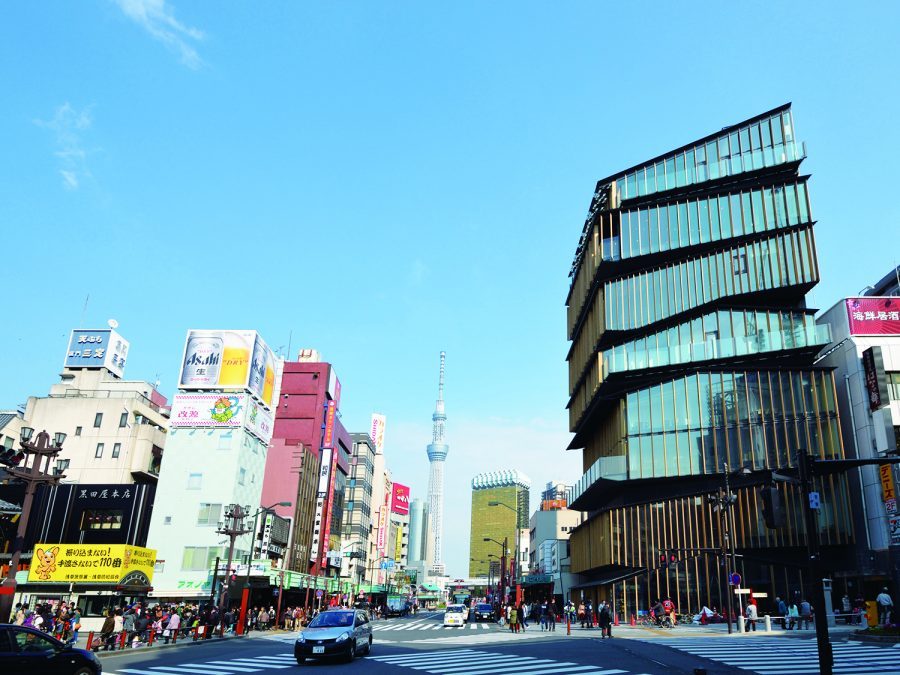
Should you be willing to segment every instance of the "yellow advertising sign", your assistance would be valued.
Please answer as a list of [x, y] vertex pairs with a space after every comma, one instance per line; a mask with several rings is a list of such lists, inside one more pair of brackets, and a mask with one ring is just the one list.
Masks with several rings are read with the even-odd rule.
[[397, 532], [395, 548], [395, 553], [394, 560], [399, 564], [401, 560], [402, 556], [402, 541], [403, 527], [401, 523], [397, 528]]
[[883, 500], [887, 501], [895, 498], [894, 484], [892, 472], [892, 465], [889, 464], [879, 465], [880, 476], [882, 488]]
[[150, 587], [156, 558], [156, 550], [120, 544], [66, 544], [40, 543], [35, 546], [28, 577], [28, 583], [67, 583], [112, 584], [120, 586]]

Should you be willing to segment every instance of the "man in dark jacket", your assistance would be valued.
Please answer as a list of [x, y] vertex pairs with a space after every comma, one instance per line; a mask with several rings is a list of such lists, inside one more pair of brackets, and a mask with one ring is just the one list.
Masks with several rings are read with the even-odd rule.
[[601, 629], [601, 640], [608, 637], [611, 638], [611, 626], [612, 620], [609, 606], [606, 602], [602, 602], [599, 607], [598, 612], [598, 623]]
[[104, 651], [115, 650], [115, 624], [114, 613], [112, 609], [108, 609], [107, 615], [101, 628], [100, 635]]

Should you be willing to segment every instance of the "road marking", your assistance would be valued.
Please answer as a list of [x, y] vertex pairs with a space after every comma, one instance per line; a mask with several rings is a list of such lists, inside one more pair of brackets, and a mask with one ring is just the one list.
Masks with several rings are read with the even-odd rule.
[[183, 673], [192, 673], [196, 675], [225, 675], [232, 671], [218, 667], [211, 669], [209, 667], [197, 666], [186, 664], [179, 664], [176, 666], [148, 666], [152, 672], [162, 671], [166, 672]]
[[210, 661], [204, 663], [215, 666], [217, 665], [228, 666], [230, 670], [237, 672], [256, 672], [260, 669], [234, 665], [231, 661]]

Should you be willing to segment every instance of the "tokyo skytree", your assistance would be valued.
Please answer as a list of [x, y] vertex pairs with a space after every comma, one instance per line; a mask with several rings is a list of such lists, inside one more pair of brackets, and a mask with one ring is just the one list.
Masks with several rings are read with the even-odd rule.
[[428, 497], [430, 524], [428, 549], [432, 554], [432, 565], [431, 569], [435, 574], [443, 575], [444, 567], [442, 559], [443, 505], [443, 466], [449, 450], [449, 446], [445, 441], [445, 427], [446, 417], [443, 398], [444, 390], [445, 352], [441, 351], [440, 358], [439, 393], [433, 417], [433, 442], [426, 447], [430, 465]]

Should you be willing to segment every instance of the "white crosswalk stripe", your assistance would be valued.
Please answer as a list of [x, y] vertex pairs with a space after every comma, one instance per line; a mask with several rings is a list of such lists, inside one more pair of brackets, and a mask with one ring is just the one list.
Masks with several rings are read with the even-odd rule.
[[171, 675], [175, 674], [188, 675], [226, 675], [259, 672], [263, 670], [277, 670], [293, 668], [296, 664], [293, 654], [287, 653], [278, 654], [262, 655], [252, 658], [237, 658], [226, 660], [176, 663], [166, 666], [146, 666], [139, 669], [123, 667], [109, 670], [104, 669], [104, 675]]
[[453, 631], [468, 630], [473, 631], [484, 630], [491, 631], [493, 624], [477, 623], [471, 622], [461, 627], [444, 627], [441, 621], [430, 621], [392, 622], [376, 623], [372, 625], [373, 632], [398, 631], [409, 630], [442, 630]]
[[[817, 645], [814, 639], [780, 637], [782, 638], [748, 638], [704, 640], [694, 639], [668, 639], [654, 640], [653, 644], [660, 644], [691, 654], [764, 675], [816, 675], [819, 671], [817, 657]], [[875, 645], [851, 643], [832, 643], [834, 658], [834, 673], [844, 675], [869, 675], [876, 672], [880, 675], [900, 675], [900, 653]]]
[[547, 675], [557, 673], [570, 673], [580, 675], [621, 675], [628, 672], [617, 668], [607, 668], [601, 665], [581, 665], [573, 662], [561, 661], [553, 659], [522, 656], [466, 649], [460, 650], [443, 650], [439, 652], [417, 652], [395, 655], [368, 657], [369, 659], [397, 667], [401, 667], [435, 675], [488, 675], [514, 673], [525, 675]]
[[[538, 633], [533, 634], [523, 633], [511, 633], [508, 631], [493, 631], [489, 633], [459, 633], [455, 635], [417, 639], [408, 641], [418, 644], [428, 643], [443, 644], [477, 645], [489, 643], [509, 642], [518, 641], [541, 639], [541, 635]], [[550, 633], [545, 633], [546, 638], [552, 637]]]

